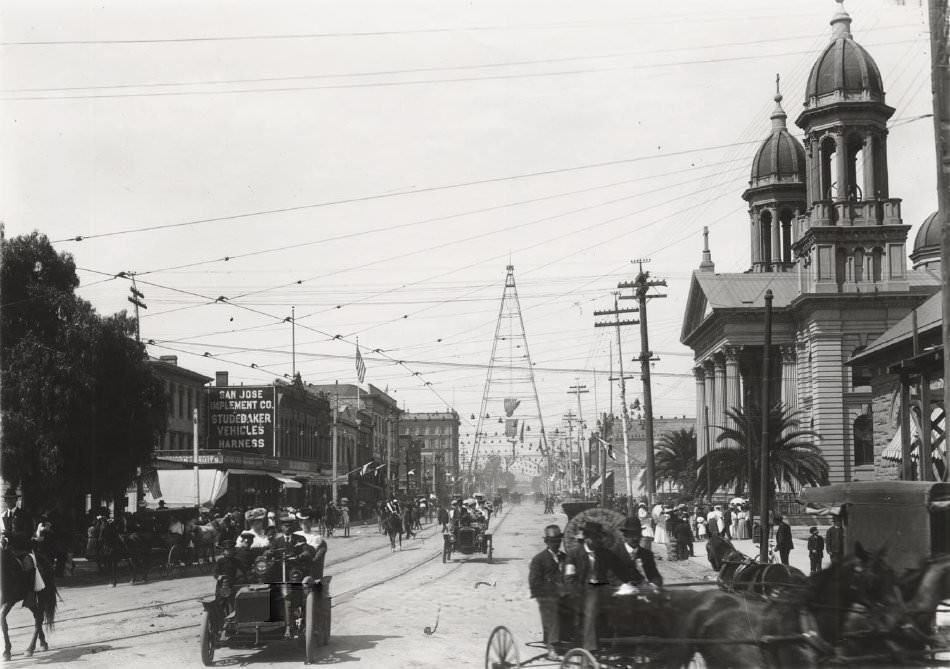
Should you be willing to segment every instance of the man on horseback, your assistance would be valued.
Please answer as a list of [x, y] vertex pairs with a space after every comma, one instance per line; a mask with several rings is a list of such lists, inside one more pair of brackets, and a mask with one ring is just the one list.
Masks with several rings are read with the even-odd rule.
[[395, 493], [393, 493], [389, 501], [385, 505], [385, 510], [390, 514], [401, 518], [401, 511], [400, 504], [397, 497]]

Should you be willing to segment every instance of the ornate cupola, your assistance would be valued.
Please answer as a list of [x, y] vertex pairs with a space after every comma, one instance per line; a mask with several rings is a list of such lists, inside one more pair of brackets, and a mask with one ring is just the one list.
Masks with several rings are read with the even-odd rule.
[[886, 142], [888, 121], [895, 110], [887, 105], [880, 70], [868, 52], [855, 41], [851, 32], [852, 19], [844, 9], [842, 0], [835, 0], [839, 8], [831, 20], [832, 39], [818, 57], [809, 74], [803, 110], [795, 122], [805, 132], [807, 214], [794, 220], [795, 255], [804, 259], [802, 289], [806, 292], [868, 292], [884, 290], [906, 291], [908, 287], [905, 272], [906, 239], [909, 226], [902, 225], [899, 199], [889, 198]]
[[805, 210], [806, 195], [805, 180], [806, 164], [805, 151], [800, 142], [789, 133], [786, 124], [787, 116], [781, 104], [783, 98], [779, 90], [779, 77], [776, 81], [775, 109], [771, 115], [772, 131], [760, 146], [753, 160], [749, 187], [742, 195], [749, 204], [752, 272], [786, 271], [794, 266], [792, 253], [793, 237], [792, 219]]
[[941, 256], [941, 229], [938, 212], [935, 211], [925, 219], [916, 236], [913, 250], [910, 255], [914, 269], [929, 269], [940, 270]]

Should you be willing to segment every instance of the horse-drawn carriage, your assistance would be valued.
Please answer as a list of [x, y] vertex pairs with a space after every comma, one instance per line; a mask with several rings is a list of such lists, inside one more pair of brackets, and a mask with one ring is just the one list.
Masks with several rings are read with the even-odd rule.
[[456, 527], [453, 527], [444, 533], [443, 558], [443, 564], [451, 559], [453, 553], [459, 553], [464, 555], [485, 554], [488, 562], [492, 562], [493, 550], [493, 540], [492, 533], [488, 531], [488, 521], [473, 521], [468, 524], [460, 524]]
[[[773, 667], [866, 666], [948, 666], [940, 654], [948, 649], [934, 623], [935, 612], [943, 600], [950, 598], [950, 556], [933, 557], [900, 577], [884, 558], [887, 548], [867, 552], [859, 541], [844, 558], [803, 581], [763, 590], [717, 587], [711, 582], [642, 588], [628, 596], [621, 591], [605, 591], [598, 625], [600, 650], [592, 652], [581, 647], [577, 621], [583, 608], [575, 591], [561, 599], [561, 640], [553, 644], [564, 667], [627, 669], [640, 666]], [[506, 626], [495, 627], [487, 643], [485, 669], [514, 669], [548, 657], [545, 651], [523, 662], [515, 638]], [[622, 516], [603, 508], [585, 510], [572, 518], [564, 532], [570, 540], [572, 527], [591, 519], [601, 523], [611, 535]], [[933, 502], [950, 501], [950, 486], [928, 492], [931, 520], [944, 506]], [[544, 643], [536, 642], [528, 646], [546, 651]], [[930, 532], [945, 531], [927, 526]]]
[[258, 645], [280, 640], [295, 640], [303, 649], [306, 663], [314, 662], [318, 648], [329, 643], [331, 623], [331, 598], [329, 591], [331, 576], [313, 579], [307, 572], [308, 563], [280, 549], [258, 557], [253, 566], [251, 583], [239, 587], [226, 581], [220, 582], [214, 597], [202, 601], [204, 611], [200, 641], [202, 663], [212, 667], [215, 650], [223, 646], [252, 643]]

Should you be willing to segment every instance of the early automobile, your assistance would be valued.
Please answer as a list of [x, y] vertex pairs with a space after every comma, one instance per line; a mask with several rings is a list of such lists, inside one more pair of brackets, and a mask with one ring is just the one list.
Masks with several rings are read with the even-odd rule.
[[250, 644], [259, 645], [274, 641], [294, 639], [303, 649], [306, 663], [315, 662], [317, 648], [329, 643], [331, 623], [331, 597], [329, 593], [330, 575], [316, 580], [308, 574], [308, 564], [284, 550], [274, 550], [258, 557], [253, 565], [251, 583], [234, 588], [229, 582], [220, 583], [214, 597], [203, 601], [204, 611], [201, 634], [201, 660], [207, 666], [212, 666], [216, 648], [236, 644]]

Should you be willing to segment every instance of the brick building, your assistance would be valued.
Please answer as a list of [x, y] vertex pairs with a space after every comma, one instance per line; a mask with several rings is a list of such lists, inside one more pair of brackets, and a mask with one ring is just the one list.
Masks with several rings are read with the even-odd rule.
[[453, 492], [459, 471], [459, 432], [460, 422], [459, 415], [454, 411], [446, 412], [422, 412], [418, 413], [406, 412], [400, 417], [400, 434], [408, 437], [414, 444], [418, 444], [420, 473], [418, 473], [417, 486], [428, 491], [434, 491], [440, 498], [444, 498]]

